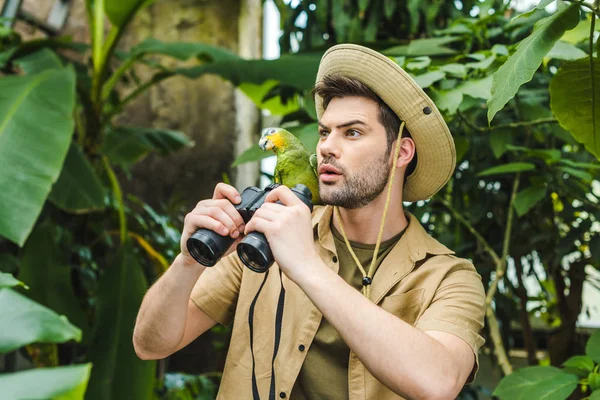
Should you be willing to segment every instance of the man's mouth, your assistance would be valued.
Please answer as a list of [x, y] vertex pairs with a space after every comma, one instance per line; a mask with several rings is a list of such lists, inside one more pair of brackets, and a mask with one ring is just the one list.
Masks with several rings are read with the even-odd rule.
[[332, 182], [338, 180], [342, 175], [342, 173], [336, 168], [329, 164], [324, 164], [319, 167], [319, 177], [322, 182]]

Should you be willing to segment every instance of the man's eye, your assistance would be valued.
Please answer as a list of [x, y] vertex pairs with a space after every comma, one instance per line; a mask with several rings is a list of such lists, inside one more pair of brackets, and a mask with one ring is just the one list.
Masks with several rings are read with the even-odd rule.
[[330, 133], [328, 132], [323, 130], [319, 130], [321, 131], [318, 131], [319, 136], [321, 137], [325, 137]]
[[346, 134], [351, 137], [357, 137], [361, 135], [362, 134], [358, 131], [353, 129], [349, 130], [348, 130]]

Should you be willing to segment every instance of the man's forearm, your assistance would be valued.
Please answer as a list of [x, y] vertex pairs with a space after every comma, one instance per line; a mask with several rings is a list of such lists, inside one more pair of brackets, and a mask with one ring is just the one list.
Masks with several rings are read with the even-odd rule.
[[452, 389], [457, 379], [457, 370], [450, 355], [444, 346], [431, 337], [372, 303], [348, 284], [334, 272], [319, 262], [296, 279], [297, 283], [326, 318], [336, 329], [350, 348], [373, 375], [397, 394], [410, 399], [444, 397], [443, 394]]
[[187, 317], [188, 303], [193, 287], [205, 268], [199, 264], [186, 262], [184, 258], [180, 253], [176, 258], [171, 266], [149, 290], [144, 297], [137, 318], [133, 336], [134, 346], [137, 353], [144, 358], [155, 358], [163, 354], [170, 354], [177, 346], [184, 335]]

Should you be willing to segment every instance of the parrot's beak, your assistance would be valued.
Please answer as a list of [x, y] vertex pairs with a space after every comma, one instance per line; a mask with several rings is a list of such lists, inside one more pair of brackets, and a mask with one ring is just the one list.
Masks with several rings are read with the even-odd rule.
[[265, 151], [270, 150], [274, 147], [272, 142], [267, 138], [261, 138], [259, 141], [259, 147], [263, 150]]

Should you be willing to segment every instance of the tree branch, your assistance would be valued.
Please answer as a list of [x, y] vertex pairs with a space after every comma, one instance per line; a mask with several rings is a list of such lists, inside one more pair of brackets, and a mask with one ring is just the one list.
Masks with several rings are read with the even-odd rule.
[[488, 127], [481, 127], [476, 125], [472, 123], [459, 111], [457, 111], [457, 114], [463, 122], [464, 122], [472, 129], [479, 132], [486, 132], [501, 129], [512, 129], [527, 126], [529, 127], [538, 125], [555, 123], [559, 122], [554, 118], [543, 118], [535, 120], [529, 121], [522, 121]]

